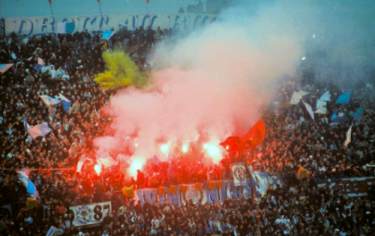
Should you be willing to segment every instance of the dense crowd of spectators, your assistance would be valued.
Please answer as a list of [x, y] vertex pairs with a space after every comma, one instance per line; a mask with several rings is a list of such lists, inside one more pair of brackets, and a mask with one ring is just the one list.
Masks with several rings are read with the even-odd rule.
[[[64, 230], [64, 235], [264, 235], [371, 235], [375, 233], [373, 193], [369, 191], [366, 197], [358, 198], [349, 198], [343, 193], [326, 185], [318, 188], [318, 182], [333, 178], [374, 175], [374, 171], [368, 166], [372, 164], [375, 150], [375, 116], [371, 96], [364, 98], [364, 94], [370, 94], [374, 89], [371, 81], [352, 89], [353, 97], [349, 105], [337, 105], [334, 100], [341, 92], [337, 86], [306, 79], [302, 72], [300, 78], [287, 80], [280, 88], [277, 98], [263, 114], [267, 129], [267, 135], [263, 144], [245, 155], [236, 158], [226, 157], [220, 165], [208, 168], [194, 162], [182, 163], [188, 159], [154, 165], [150, 164], [146, 172], [139, 174], [138, 179], [126, 179], [119, 166], [98, 176], [90, 164], [83, 168], [89, 169], [77, 173], [76, 165], [82, 154], [90, 152], [93, 138], [103, 133], [111, 118], [101, 112], [101, 108], [107, 101], [111, 92], [103, 92], [93, 81], [94, 75], [105, 70], [101, 55], [109, 47], [117, 47], [126, 49], [140, 68], [147, 69], [145, 56], [155, 42], [170, 34], [169, 31], [140, 29], [133, 32], [125, 30], [116, 33], [109, 42], [101, 39], [100, 34], [78, 33], [71, 35], [57, 35], [35, 36], [25, 39], [14, 34], [0, 39], [0, 63], [13, 63], [12, 67], [0, 76], [0, 170], [0, 203], [1, 209], [0, 234], [5, 235], [44, 235], [51, 225]], [[142, 187], [155, 187], [161, 184], [189, 183], [206, 181], [208, 175], [212, 179], [230, 178], [230, 164], [234, 161], [243, 161], [251, 164], [255, 170], [264, 171], [280, 177], [286, 184], [279, 188], [272, 190], [260, 201], [253, 199], [227, 200], [223, 203], [199, 206], [191, 204], [181, 207], [170, 205], [139, 205], [125, 198], [121, 192], [122, 186], [132, 184]], [[109, 199], [112, 203], [113, 212], [100, 226], [87, 229], [72, 228], [68, 206], [95, 202]], [[332, 95], [327, 114], [315, 116], [315, 120], [311, 119], [302, 105], [290, 105], [289, 101], [293, 92], [301, 89], [310, 93], [303, 99], [310, 104], [314, 104], [324, 91], [329, 90]], [[36, 206], [27, 205], [27, 195], [16, 171], [26, 168], [30, 170], [30, 178], [36, 185], [40, 198]], [[62, 94], [73, 103], [68, 112], [60, 105], [52, 109], [42, 102], [40, 95], [54, 96]], [[358, 122], [348, 117], [336, 125], [331, 125], [330, 116], [334, 110], [349, 114], [360, 106], [366, 111]], [[45, 137], [30, 139], [24, 125], [25, 121], [31, 126], [47, 121], [52, 131]], [[70, 78], [52, 78], [50, 74], [42, 72], [35, 67], [41, 60], [46, 65], [52, 65], [68, 74]], [[169, 165], [173, 165], [182, 177], [163, 181]], [[343, 146], [348, 128], [352, 124], [352, 141], [347, 148]], [[296, 179], [296, 170], [302, 166], [308, 176], [302, 180]], [[189, 165], [189, 170], [182, 168]]]

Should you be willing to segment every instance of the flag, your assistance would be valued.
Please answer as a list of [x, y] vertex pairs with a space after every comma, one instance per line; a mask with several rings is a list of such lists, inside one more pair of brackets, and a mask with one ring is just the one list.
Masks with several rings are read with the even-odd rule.
[[33, 126], [28, 126], [28, 128], [27, 130], [30, 136], [34, 139], [40, 136], [44, 137], [46, 135], [51, 131], [50, 127], [49, 127], [47, 122], [43, 122], [43, 123]]
[[309, 93], [303, 90], [298, 91], [297, 93], [297, 91], [293, 93], [290, 101], [290, 104], [295, 105], [299, 103], [303, 96], [308, 95], [306, 94], [310, 94]]
[[349, 103], [351, 98], [351, 92], [343, 92], [343, 94], [342, 92], [336, 100], [336, 104], [341, 105], [345, 105]]
[[237, 136], [231, 136], [227, 138], [222, 142], [219, 144], [229, 153], [236, 153], [240, 151], [241, 147], [241, 138]]
[[17, 171], [18, 177], [18, 178], [24, 186], [26, 189], [27, 194], [31, 197], [38, 198], [39, 196], [39, 194], [34, 184], [29, 178], [27, 172], [27, 170], [19, 170], [21, 171]]
[[355, 111], [351, 113], [351, 115], [353, 118], [353, 120], [357, 122], [360, 121], [363, 116], [364, 113], [364, 109], [362, 107], [358, 107]]
[[336, 112], [333, 112], [330, 118], [332, 123], [340, 123], [344, 121], [345, 119], [345, 113], [341, 112], [339, 112], [339, 113], [335, 111]]
[[62, 102], [63, 108], [65, 112], [69, 112], [69, 111], [71, 107], [71, 101], [64, 96], [65, 95], [59, 94], [59, 96], [57, 98]]
[[264, 141], [266, 133], [265, 123], [263, 119], [260, 119], [255, 123], [243, 138], [243, 141], [245, 144], [246, 145], [250, 144], [251, 147], [255, 147], [262, 143]]
[[40, 97], [42, 100], [47, 106], [48, 107], [52, 107], [50, 106], [56, 105], [60, 103], [60, 100], [58, 98], [54, 98], [47, 95], [40, 95]]
[[113, 35], [113, 31], [111, 30], [105, 30], [107, 31], [103, 31], [102, 34], [102, 39], [107, 40], [109, 40]]
[[13, 63], [9, 63], [11, 64], [0, 64], [0, 74], [3, 74], [10, 69], [13, 65]]
[[316, 109], [315, 113], [322, 114], [326, 114], [327, 112], [327, 104], [331, 99], [331, 95], [329, 91], [327, 91], [317, 100], [316, 105]]
[[37, 59], [37, 64], [39, 65], [43, 65], [41, 66], [45, 65], [45, 63], [43, 59], [39, 57]]
[[48, 230], [46, 234], [46, 236], [56, 236], [63, 235], [64, 231], [62, 229], [58, 228], [54, 227], [56, 226], [51, 226]]
[[344, 146], [346, 149], [349, 144], [350, 144], [351, 140], [352, 128], [352, 124], [347, 131], [346, 134], [346, 138], [343, 145], [344, 145]]
[[315, 120], [314, 113], [312, 108], [307, 102], [306, 104], [303, 100], [303, 103], [312, 120]]

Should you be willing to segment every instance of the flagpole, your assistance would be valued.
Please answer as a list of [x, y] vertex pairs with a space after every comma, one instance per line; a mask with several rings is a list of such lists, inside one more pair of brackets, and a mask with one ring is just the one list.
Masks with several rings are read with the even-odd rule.
[[52, 0], [48, 0], [49, 4], [50, 12], [52, 18], [54, 18], [54, 13], [52, 5]]
[[52, 0], [48, 0], [49, 7], [50, 11], [50, 14], [52, 19], [55, 24], [53, 26], [53, 35], [55, 36], [55, 40], [56, 40], [58, 44], [60, 42], [57, 39], [57, 35], [55, 31], [56, 31], [56, 24], [55, 20], [53, 7], [52, 4], [53, 6]]
[[97, 2], [99, 10], [100, 15], [103, 19], [103, 15], [101, 1], [99, 0], [97, 0]]

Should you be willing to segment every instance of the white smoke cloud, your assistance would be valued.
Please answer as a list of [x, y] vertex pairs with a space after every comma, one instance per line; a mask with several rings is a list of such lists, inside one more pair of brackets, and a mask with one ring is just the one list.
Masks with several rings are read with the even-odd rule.
[[[198, 141], [198, 140], [217, 144], [228, 136], [233, 134], [244, 133], [260, 115], [260, 109], [268, 103], [274, 92], [280, 78], [295, 73], [296, 66], [301, 57], [300, 38], [293, 27], [293, 20], [280, 5], [273, 5], [263, 9], [251, 16], [246, 14], [242, 7], [238, 7], [228, 10], [220, 16], [218, 21], [194, 32], [185, 37], [161, 42], [149, 58], [153, 68], [151, 73], [152, 81], [152, 88], [147, 90], [123, 89], [111, 98], [109, 107], [114, 117], [112, 127], [115, 131], [114, 137], [101, 139], [104, 147], [100, 148], [101, 143], [100, 139], [95, 140], [100, 150], [119, 149], [127, 142], [125, 137], [137, 136], [133, 155], [128, 157], [129, 165], [139, 168], [149, 159], [156, 155], [163, 159], [171, 158], [160, 150], [160, 145], [167, 142], [173, 151], [175, 146]], [[132, 167], [128, 169], [130, 175], [135, 175], [136, 171]], [[211, 159], [215, 162], [221, 159], [216, 157]], [[112, 140], [115, 146], [107, 144]], [[217, 149], [213, 153], [221, 153]]]

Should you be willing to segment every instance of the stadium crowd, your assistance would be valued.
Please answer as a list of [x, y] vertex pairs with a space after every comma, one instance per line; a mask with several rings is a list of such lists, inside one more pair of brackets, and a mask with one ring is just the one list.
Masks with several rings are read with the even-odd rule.
[[[123, 30], [115, 34], [109, 42], [100, 38], [100, 34], [78, 33], [70, 35], [47, 35], [28, 38], [12, 35], [0, 39], [0, 62], [14, 65], [0, 77], [0, 151], [0, 204], [1, 208], [0, 233], [4, 235], [45, 235], [51, 225], [61, 230], [62, 235], [320, 235], [375, 235], [374, 194], [370, 188], [367, 195], [362, 197], [348, 197], [343, 190], [334, 188], [330, 184], [320, 185], [325, 181], [342, 177], [372, 176], [375, 172], [369, 167], [372, 163], [375, 150], [375, 115], [371, 94], [374, 89], [371, 81], [353, 88], [350, 104], [336, 105], [335, 99], [341, 92], [339, 87], [329, 83], [306, 79], [307, 75], [301, 72], [299, 78], [286, 80], [279, 90], [277, 98], [263, 114], [267, 129], [267, 135], [264, 143], [239, 160], [228, 157], [218, 166], [208, 169], [198, 164], [189, 166], [189, 175], [182, 167], [187, 165], [181, 160], [173, 163], [181, 177], [176, 176], [173, 180], [163, 176], [171, 163], [163, 163], [139, 174], [137, 179], [126, 179], [120, 170], [103, 171], [100, 177], [92, 171], [76, 172], [76, 165], [81, 155], [91, 149], [93, 138], [102, 134], [111, 119], [100, 111], [112, 92], [103, 92], [93, 80], [95, 74], [104, 70], [104, 63], [101, 57], [102, 52], [110, 47], [122, 47], [126, 49], [140, 68], [147, 69], [145, 56], [155, 42], [169, 35], [169, 31], [140, 29], [133, 32]], [[231, 177], [230, 164], [234, 161], [245, 161], [251, 164], [254, 170], [261, 170], [280, 177], [284, 182], [283, 186], [271, 190], [260, 200], [250, 199], [228, 200], [220, 204], [207, 204], [200, 206], [189, 204], [179, 207], [172, 205], [140, 205], [124, 197], [121, 190], [124, 185], [133, 184], [139, 187], [154, 187], [161, 185], [201, 182], [206, 181], [209, 174], [211, 179], [226, 179]], [[105, 200], [112, 201], [112, 215], [106, 218], [100, 226], [84, 229], [77, 229], [72, 226], [69, 206]], [[302, 104], [289, 105], [293, 92], [302, 89], [310, 93], [304, 97], [304, 102], [312, 104], [328, 89], [333, 97], [327, 106], [327, 114], [316, 114], [313, 121]], [[35, 183], [40, 198], [37, 203], [30, 203], [16, 170], [30, 169], [30, 179]], [[56, 96], [62, 94], [72, 102], [69, 112], [62, 106], [49, 107], [40, 99], [40, 95]], [[44, 137], [30, 139], [24, 123], [34, 126], [46, 121], [52, 131]], [[334, 110], [347, 115], [333, 126], [330, 115]], [[360, 106], [364, 108], [364, 115], [355, 120], [349, 114]], [[53, 65], [61, 76], [40, 70], [47, 65]], [[350, 125], [352, 125], [352, 138], [346, 148], [343, 144]], [[295, 173], [302, 169], [305, 175], [301, 178]], [[157, 176], [154, 181], [151, 176]]]

